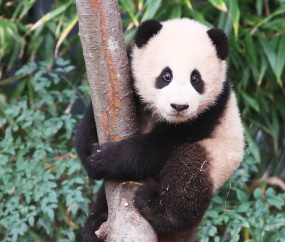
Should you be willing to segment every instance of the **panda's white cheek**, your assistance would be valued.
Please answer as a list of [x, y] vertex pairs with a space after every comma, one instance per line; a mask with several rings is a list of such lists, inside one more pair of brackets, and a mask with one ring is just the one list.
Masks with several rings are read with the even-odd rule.
[[166, 112], [167, 113], [170, 108], [170, 97], [171, 96], [167, 95], [167, 92], [165, 88], [165, 90], [161, 89], [156, 96], [156, 100], [155, 103], [157, 110], [158, 111], [162, 114]]
[[138, 93], [144, 102], [150, 105], [155, 105], [157, 97], [157, 89], [154, 88], [152, 83], [144, 82], [137, 82], [136, 84], [135, 82], [135, 87]]
[[188, 114], [190, 115], [197, 112], [199, 105], [201, 101], [201, 94], [200, 94], [195, 91], [196, 92], [191, 92], [190, 96], [189, 94], [188, 97], [188, 103], [189, 107]]

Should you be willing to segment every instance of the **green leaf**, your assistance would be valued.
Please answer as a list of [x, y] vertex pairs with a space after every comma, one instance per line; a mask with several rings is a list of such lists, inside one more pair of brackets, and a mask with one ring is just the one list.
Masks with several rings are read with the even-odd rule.
[[19, 233], [15, 232], [12, 237], [12, 241], [10, 242], [16, 242], [18, 238], [18, 234]]
[[279, 136], [280, 130], [278, 117], [275, 109], [271, 109], [270, 115], [271, 117], [272, 122], [271, 122], [270, 126], [270, 130], [274, 139], [274, 143], [275, 153], [276, 155], [278, 152], [278, 146]]
[[269, 41], [265, 38], [258, 32], [258, 34], [257, 32], [258, 38], [261, 44], [263, 49], [270, 64], [272, 69], [276, 75], [276, 55], [272, 46]]
[[191, 3], [190, 0], [184, 0], [185, 5], [186, 4], [188, 8], [192, 10], [193, 8]]
[[52, 222], [54, 219], [54, 213], [53, 209], [49, 208], [48, 209], [48, 215]]
[[242, 201], [240, 202], [245, 202], [247, 200], [247, 196], [244, 192], [239, 189], [237, 189], [236, 192], [237, 192], [237, 196], [238, 200]]
[[247, 49], [250, 59], [250, 60], [255, 67], [257, 67], [257, 62], [258, 64], [255, 51], [255, 48], [252, 37], [247, 31], [246, 36], [246, 45]]
[[71, 31], [75, 25], [78, 21], [78, 15], [75, 15], [71, 20], [64, 25], [64, 29], [61, 34], [59, 39], [56, 45], [54, 57], [55, 56], [56, 58], [59, 50], [59, 48], [62, 43], [67, 37], [68, 35]]
[[280, 36], [279, 40], [279, 44], [277, 52], [276, 61], [276, 75], [278, 83], [280, 84], [282, 83], [281, 76], [283, 72], [285, 64], [285, 57], [284, 59], [285, 53], [285, 35], [284, 33]]
[[262, 199], [262, 193], [260, 188], [257, 188], [255, 189], [253, 194], [255, 198], [259, 200]]
[[73, 215], [75, 215], [77, 211], [77, 207], [78, 207], [77, 203], [73, 203], [71, 207], [71, 211]]
[[260, 16], [262, 14], [263, 6], [263, 0], [256, 0], [256, 7], [258, 16]]
[[22, 80], [17, 86], [14, 92], [13, 93], [12, 98], [15, 99], [19, 97], [23, 91], [26, 86], [27, 80], [25, 79], [26, 80]]
[[176, 5], [172, 10], [170, 19], [171, 18], [172, 19], [177, 18], [181, 18], [181, 6], [179, 5]]
[[274, 198], [276, 195], [276, 193], [273, 188], [268, 188], [266, 191], [265, 196], [266, 194], [266, 198]]
[[37, 65], [33, 62], [28, 63], [27, 65], [25, 65], [14, 74], [16, 75], [28, 75], [32, 73], [37, 69]]
[[29, 216], [28, 221], [28, 222], [30, 225], [31, 226], [35, 225], [34, 224], [34, 216]]
[[225, 199], [223, 199], [219, 196], [215, 195], [217, 196], [214, 196], [212, 200], [216, 203], [220, 204], [224, 204], [225, 203]]
[[260, 162], [261, 158], [260, 160], [260, 154], [259, 149], [257, 145], [254, 140], [250, 134], [248, 127], [245, 125], [244, 124], [244, 129], [247, 142], [249, 151], [251, 152], [257, 161], [258, 162]]
[[131, 30], [126, 33], [124, 37], [125, 43], [127, 46], [133, 39], [137, 29], [136, 28], [132, 28]]
[[250, 211], [250, 204], [248, 203], [244, 203], [238, 207], [237, 212], [241, 213], [245, 213]]
[[82, 178], [78, 177], [75, 179], [76, 184], [77, 183], [80, 184], [84, 184], [84, 182]]
[[258, 24], [251, 30], [251, 34], [253, 34], [257, 29], [258, 28], [264, 24], [269, 22], [270, 19], [276, 16], [285, 12], [285, 5], [282, 6], [281, 4], [281, 7], [276, 10], [271, 14], [267, 17], [262, 20], [263, 21], [258, 21]]
[[227, 8], [223, 0], [208, 0], [212, 5], [222, 11], [227, 12]]
[[251, 97], [246, 93], [242, 91], [241, 93], [243, 97], [245, 100], [249, 105], [250, 106], [258, 112], [260, 111], [259, 108], [259, 106], [256, 100]]
[[268, 203], [272, 204], [273, 205], [279, 209], [281, 209], [281, 208], [284, 204], [284, 200], [282, 198], [275, 196], [276, 197], [271, 197], [267, 199]]
[[260, 86], [265, 73], [267, 69], [267, 65], [268, 67], [266, 59], [264, 55], [262, 55], [261, 58], [261, 68], [259, 74], [257, 85]]
[[232, 18], [233, 22], [233, 26], [236, 39], [238, 35], [239, 26], [240, 12], [238, 4], [238, 1], [236, 0], [229, 0], [230, 4], [230, 11]]
[[25, 35], [27, 35], [32, 31], [40, 27], [45, 23], [51, 20], [58, 15], [62, 13], [72, 4], [73, 4], [73, 0], [70, 0], [68, 3], [64, 4], [57, 8], [51, 11], [45, 15], [34, 24]]
[[208, 211], [207, 210], [206, 215], [208, 215], [213, 218], [216, 219], [220, 216], [219, 215], [217, 211], [215, 211], [211, 210], [213, 211]]
[[124, 1], [120, 1], [120, 2], [128, 13], [132, 20], [133, 24], [137, 27], [139, 26], [139, 22], [136, 16], [135, 15], [133, 4], [131, 0], [122, 0]]
[[69, 60], [64, 60], [63, 58], [59, 57], [57, 59], [56, 57], [55, 63], [60, 66], [65, 66], [71, 63], [70, 62]]
[[204, 18], [203, 14], [195, 9], [193, 9], [192, 12], [193, 18], [197, 21], [203, 24], [206, 24], [205, 18]]
[[150, 19], [154, 18], [155, 15], [158, 9], [159, 8], [162, 1], [163, 0], [150, 0], [150, 1], [143, 16], [141, 22], [142, 20], [142, 22], [147, 20]]

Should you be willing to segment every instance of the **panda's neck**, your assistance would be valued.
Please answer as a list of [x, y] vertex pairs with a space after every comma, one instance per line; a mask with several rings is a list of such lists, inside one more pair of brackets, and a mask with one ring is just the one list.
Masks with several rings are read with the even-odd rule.
[[228, 78], [224, 81], [223, 86], [223, 90], [218, 97], [214, 105], [212, 106], [204, 112], [199, 115], [198, 118], [190, 122], [189, 129], [189, 133], [191, 141], [196, 142], [197, 142], [203, 139], [212, 137], [213, 135], [213, 131], [219, 126], [221, 117], [223, 116], [227, 108], [227, 104], [230, 98], [230, 97], [232, 90], [232, 86], [231, 82], [229, 78]]

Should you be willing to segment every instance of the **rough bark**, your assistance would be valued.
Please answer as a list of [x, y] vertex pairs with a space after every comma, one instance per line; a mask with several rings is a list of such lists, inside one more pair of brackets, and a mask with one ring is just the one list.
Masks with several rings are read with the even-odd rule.
[[79, 22], [79, 35], [81, 40], [91, 94], [98, 134], [100, 144], [113, 141], [118, 141], [135, 133], [137, 128], [133, 98], [130, 82], [129, 69], [120, 14], [117, 0], [76, 0]]
[[[135, 190], [140, 186], [140, 183], [132, 182], [125, 182], [120, 184], [112, 194], [110, 199], [108, 199], [108, 206], [109, 212], [108, 216], [108, 221], [102, 225], [96, 233], [98, 237], [106, 241], [113, 241], [136, 242], [156, 242], [157, 238], [152, 228], [148, 223], [139, 213], [135, 208], [133, 204], [133, 199]], [[105, 187], [109, 191], [113, 188], [109, 189], [110, 183], [107, 183]]]
[[[106, 142], [110, 142], [119, 141], [136, 133], [138, 131], [135, 113], [135, 108], [130, 81], [129, 69], [118, 2], [118, 0], [76, 0], [77, 10], [79, 21], [79, 35], [81, 40], [88, 78], [100, 146]], [[119, 241], [124, 241], [128, 242], [135, 241], [157, 241], [156, 235], [152, 228], [147, 222], [134, 208], [132, 202], [135, 190], [139, 184], [131, 183], [123, 183], [117, 188], [118, 185], [116, 181], [105, 181], [106, 195], [109, 209], [108, 220], [105, 224], [101, 226], [97, 233], [98, 236], [108, 242]]]

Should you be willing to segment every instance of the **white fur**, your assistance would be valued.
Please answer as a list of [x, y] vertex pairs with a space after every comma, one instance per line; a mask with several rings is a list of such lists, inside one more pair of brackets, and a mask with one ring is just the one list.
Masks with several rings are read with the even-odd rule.
[[[133, 51], [133, 58], [132, 67], [135, 80], [135, 87], [145, 103], [148, 103], [153, 110], [161, 117], [171, 122], [181, 122], [195, 117], [201, 112], [213, 104], [221, 90], [226, 74], [226, 62], [217, 58], [216, 50], [207, 34], [207, 27], [193, 20], [187, 19], [176, 19], [168, 21], [162, 23], [163, 27], [156, 36], [150, 39], [146, 46], [140, 49], [135, 47]], [[168, 66], [172, 71], [173, 75], [173, 79], [169, 85], [161, 89], [156, 89], [155, 85], [156, 79], [160, 74], [163, 69]], [[190, 75], [195, 68], [199, 71], [204, 82], [204, 93], [201, 95], [193, 88], [190, 82]], [[189, 108], [181, 113], [178, 117], [172, 115], [178, 113], [170, 107], [171, 103], [180, 104], [188, 104]]]
[[243, 129], [237, 105], [236, 98], [234, 92], [232, 92], [225, 111], [223, 117], [220, 118], [220, 124], [216, 126], [212, 138], [206, 139], [199, 142], [208, 152], [211, 172], [210, 173], [212, 179], [214, 183], [214, 188], [216, 189], [223, 185], [240, 163], [243, 159], [244, 142]]

